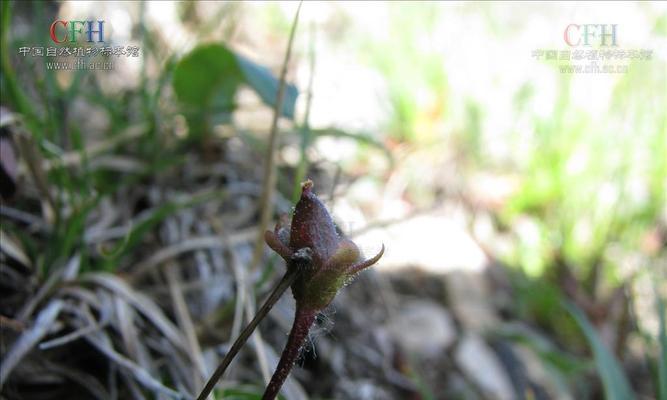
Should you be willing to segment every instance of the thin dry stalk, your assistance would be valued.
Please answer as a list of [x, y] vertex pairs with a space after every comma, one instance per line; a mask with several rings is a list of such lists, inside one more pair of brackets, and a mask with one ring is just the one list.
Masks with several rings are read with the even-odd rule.
[[21, 153], [25, 158], [28, 169], [37, 188], [41, 195], [41, 202], [43, 215], [43, 219], [50, 225], [54, 224], [57, 209], [55, 200], [49, 186], [41, 152], [38, 148], [38, 144], [34, 142], [34, 138], [26, 132], [21, 131], [18, 137], [18, 142]]
[[297, 9], [292, 26], [280, 77], [280, 81], [269, 138], [264, 171], [264, 180], [259, 205], [261, 212], [260, 224], [256, 239], [252, 261], [250, 267], [251, 272], [255, 270], [260, 263], [264, 250], [264, 233], [268, 226], [273, 214], [273, 193], [275, 189], [276, 179], [276, 151], [278, 139], [278, 123], [283, 106], [283, 100], [286, 83], [286, 77], [287, 69], [291, 55], [292, 48], [302, 2], [300, 2]]
[[169, 263], [166, 269], [166, 277], [170, 292], [178, 324], [181, 328], [185, 336], [187, 345], [189, 349], [188, 355], [190, 356], [192, 364], [195, 365], [197, 370], [193, 372], [193, 386], [195, 390], [203, 384], [204, 380], [208, 374], [203, 359], [200, 345], [196, 335], [196, 331], [193, 322], [180, 286], [180, 280], [178, 274], [176, 263]]
[[23, 332], [21, 336], [15, 341], [1, 362], [2, 366], [0, 369], [0, 386], [2, 386], [12, 371], [30, 350], [32, 350], [35, 346], [49, 331], [64, 305], [63, 300], [57, 299], [51, 301], [38, 315], [33, 326], [29, 329]]
[[[134, 266], [131, 273], [128, 278], [129, 283], [135, 283], [145, 276], [160, 264], [183, 253], [197, 250], [208, 249], [223, 248], [226, 246], [220, 236], [216, 235], [210, 235], [190, 238], [161, 249], [159, 250], [146, 260], [140, 262]], [[246, 242], [253, 238], [256, 234], [257, 230], [253, 227], [227, 235], [225, 239], [230, 245], [235, 245]]]
[[279, 299], [287, 288], [290, 287], [297, 277], [297, 273], [293, 271], [286, 273], [278, 284], [273, 290], [253, 319], [244, 329], [234, 343], [220, 364], [214, 372], [196, 400], [202, 400], [206, 399], [213, 389], [220, 378], [236, 355], [244, 345], [259, 323], [264, 318]]
[[240, 267], [236, 257], [231, 247], [227, 247], [229, 254], [230, 264], [236, 283], [236, 300], [231, 334], [230, 338], [238, 338], [242, 328], [244, 312], [244, 306], [247, 300], [247, 286], [245, 283], [245, 277], [244, 270]]
[[184, 398], [181, 394], [165, 386], [160, 382], [151, 376], [151, 374], [142, 367], [118, 352], [112, 348], [111, 341], [105, 333], [99, 332], [95, 332], [86, 336], [87, 341], [116, 364], [130, 374], [145, 387], [153, 391], [157, 394], [162, 394], [171, 398], [180, 399]]

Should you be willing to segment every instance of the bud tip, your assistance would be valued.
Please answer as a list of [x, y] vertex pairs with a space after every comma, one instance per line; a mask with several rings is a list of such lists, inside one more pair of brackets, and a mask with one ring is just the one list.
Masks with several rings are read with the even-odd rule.
[[313, 186], [313, 184], [312, 180], [308, 179], [307, 180], [301, 183], [302, 192], [306, 193], [311, 191]]

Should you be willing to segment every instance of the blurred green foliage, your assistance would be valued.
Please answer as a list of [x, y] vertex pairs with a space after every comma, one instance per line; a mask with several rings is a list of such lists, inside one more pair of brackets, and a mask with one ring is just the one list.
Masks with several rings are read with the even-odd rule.
[[[596, 264], [602, 264], [605, 280], [613, 286], [621, 281], [617, 263], [605, 256], [611, 245], [618, 245], [627, 250], [638, 248], [643, 234], [658, 221], [667, 201], [667, 80], [664, 61], [655, 56], [649, 62], [638, 60], [630, 61], [627, 72], [608, 82], [614, 87], [608, 100], [601, 94], [589, 93], [588, 103], [601, 103], [594, 113], [581, 107], [581, 77], [559, 73], [556, 63], [541, 61], [551, 69], [549, 78], [554, 78], [553, 109], [547, 116], [537, 112], [535, 101], [546, 90], [544, 84], [527, 77], [515, 89], [512, 120], [525, 120], [529, 123], [528, 133], [518, 134], [515, 123], [507, 132], [483, 125], [491, 110], [473, 94], [458, 98], [450, 88], [447, 60], [460, 55], [444, 53], [434, 44], [457, 38], [436, 37], [439, 25], [451, 10], [432, 3], [414, 7], [398, 2], [387, 5], [386, 34], [379, 39], [374, 36], [364, 38], [358, 47], [359, 57], [384, 76], [392, 109], [386, 132], [393, 139], [420, 147], [428, 146], [436, 140], [445, 140], [460, 151], [462, 160], [473, 161], [463, 166], [469, 170], [488, 170], [492, 173], [509, 174], [519, 177], [519, 186], [499, 214], [501, 224], [510, 227], [527, 218], [531, 226], [530, 235], [517, 235], [516, 245], [506, 261], [534, 277], [543, 276], [552, 266], [557, 255], [573, 267], [580, 278], [588, 279]], [[487, 29], [495, 35], [499, 45], [516, 37], [520, 29], [500, 26], [493, 18], [494, 11], [507, 11], [504, 5], [478, 4], [467, 8], [482, 12]], [[488, 157], [491, 135], [503, 137], [511, 149], [510, 160], [496, 160]], [[666, 15], [656, 15], [654, 32], [663, 35]], [[492, 74], [496, 71], [490, 63], [487, 73]], [[583, 78], [592, 80], [600, 78], [590, 75]], [[504, 66], [509, 61], [497, 60]]]
[[[593, 117], [582, 113], [570, 105], [570, 79], [562, 77], [559, 87], [556, 114], [547, 119], [535, 118], [536, 133], [532, 150], [522, 171], [522, 183], [520, 189], [507, 206], [503, 215], [508, 225], [520, 215], [532, 215], [538, 227], [538, 237], [522, 242], [514, 262], [534, 276], [540, 275], [557, 254], [562, 254], [567, 262], [577, 266], [577, 273], [588, 274], [595, 263], [600, 262], [609, 245], [618, 243], [627, 249], [640, 247], [641, 233], [653, 226], [664, 210], [667, 176], [667, 139], [665, 120], [665, 92], [657, 93], [654, 88], [666, 85], [664, 74], [646, 70], [646, 65], [632, 65], [629, 73], [621, 78], [614, 91], [610, 107], [606, 115]], [[620, 279], [613, 261], [604, 259], [607, 278], [615, 283]], [[653, 99], [654, 104], [647, 103], [646, 99]], [[618, 129], [626, 125], [633, 129]]]
[[418, 7], [411, 7], [403, 3], [389, 4], [388, 23], [392, 28], [386, 38], [380, 41], [368, 39], [362, 41], [360, 48], [360, 57], [384, 75], [388, 86], [388, 99], [392, 109], [387, 134], [393, 138], [402, 141], [427, 143], [435, 139], [439, 132], [430, 123], [448, 117], [446, 104], [448, 99], [447, 75], [442, 56], [433, 48], [416, 45], [417, 40], [433, 36], [441, 14], [441, 7], [434, 3], [423, 3]]
[[610, 352], [604, 344], [596, 330], [591, 324], [583, 312], [573, 302], [565, 301], [564, 306], [573, 317], [584, 333], [593, 351], [597, 368], [602, 380], [605, 393], [605, 398], [611, 400], [629, 400], [635, 398], [629, 384], [622, 367], [616, 358]]
[[[547, 67], [546, 77], [555, 80], [554, 90], [550, 101], [553, 107], [548, 114], [539, 111], [536, 102], [551, 87], [528, 76], [515, 87], [510, 119], [527, 122], [521, 133], [514, 121], [506, 131], [484, 125], [490, 113], [489, 103], [473, 94], [461, 98], [452, 91], [447, 60], [460, 55], [443, 53], [428, 45], [458, 39], [449, 37], [433, 38], [447, 12], [457, 12], [430, 4], [418, 8], [395, 2], [388, 6], [387, 36], [367, 38], [361, 48], [361, 58], [382, 73], [388, 86], [388, 100], [393, 110], [386, 132], [391, 138], [420, 148], [431, 144], [433, 140], [444, 140], [459, 152], [463, 172], [485, 170], [518, 178], [518, 187], [496, 215], [499, 227], [510, 232], [513, 238], [511, 250], [504, 254], [504, 261], [518, 270], [513, 279], [516, 306], [519, 314], [554, 332], [570, 348], [581, 348], [585, 336], [592, 349], [609, 398], [630, 398], [631, 392], [622, 372], [600, 347], [600, 341], [584, 316], [570, 308], [574, 320], [563, 312], [559, 270], [563, 266], [572, 272], [587, 293], [594, 297], [619, 285], [632, 283], [633, 275], [623, 264], [628, 259], [612, 255], [611, 250], [625, 254], [642, 254], [645, 237], [664, 220], [667, 200], [667, 68], [663, 58], [655, 54], [650, 61], [629, 60], [628, 72], [608, 80], [611, 95], [581, 90], [583, 79], [597, 80], [599, 76], [576, 76], [560, 73], [556, 62], [534, 61]], [[469, 6], [487, 16], [484, 27], [492, 34], [485, 38], [499, 46], [519, 40], [520, 26], [508, 27], [496, 21], [495, 16], [507, 10], [504, 5], [478, 4]], [[501, 136], [511, 149], [509, 160], [489, 157], [492, 136]], [[663, 13], [650, 17], [653, 34], [665, 37], [667, 16]], [[484, 72], [495, 73], [493, 62], [506, 66], [510, 61], [492, 59]], [[664, 280], [666, 271], [656, 271], [656, 279]], [[597, 107], [581, 107], [586, 103], [595, 103]], [[664, 363], [665, 355], [660, 355], [657, 364]], [[485, 49], [465, 49], [469, 51], [489, 51]]]
[[[279, 81], [268, 68], [259, 65], [236, 53], [223, 44], [206, 44], [196, 48], [182, 58], [176, 65], [173, 75], [173, 85], [176, 94], [183, 105], [183, 112], [187, 114], [191, 138], [197, 139], [210, 130], [213, 124], [230, 122], [232, 113], [236, 107], [235, 98], [237, 90], [241, 84], [246, 84], [256, 92], [265, 104], [273, 107], [276, 103]], [[287, 84], [281, 114], [290, 119], [294, 118], [295, 103], [298, 96], [298, 89], [292, 84]]]

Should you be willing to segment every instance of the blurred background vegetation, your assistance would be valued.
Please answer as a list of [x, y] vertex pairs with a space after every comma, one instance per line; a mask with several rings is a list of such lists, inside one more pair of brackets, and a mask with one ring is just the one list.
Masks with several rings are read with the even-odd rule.
[[[280, 71], [297, 2], [20, 2], [2, 2], [2, 293], [3, 398], [164, 398], [193, 395], [283, 268], [267, 251], [260, 268], [251, 268], [266, 162], [277, 171], [274, 217], [290, 211], [301, 181], [310, 176], [344, 231], [356, 236], [369, 255], [383, 242], [388, 251], [380, 266], [345, 290], [335, 307], [334, 326], [317, 325], [330, 332], [316, 339], [302, 369], [284, 393], [287, 398], [513, 398], [667, 398], [667, 342], [664, 306], [667, 290], [667, 10], [661, 3], [581, 4], [445, 3], [304, 3], [298, 24], [278, 126], [277, 158], [267, 157], [272, 113], [276, 105]], [[56, 20], [105, 20], [105, 46], [139, 46], [139, 57], [97, 56], [114, 64], [112, 70], [53, 70], [47, 62], [72, 62], [75, 58], [20, 55], [20, 47], [59, 47], [49, 37], [49, 26]], [[563, 40], [563, 30], [570, 23], [618, 24], [618, 49], [651, 51], [650, 58], [613, 61], [628, 68], [626, 73], [563, 73], [561, 67], [577, 63], [536, 56], [539, 52], [571, 50]], [[261, 330], [265, 333], [222, 385], [229, 398], [256, 398], [283, 343], [288, 306]], [[424, 342], [454, 335], [428, 356], [410, 344], [409, 331], [398, 329], [408, 316], [425, 319]], [[344, 354], [346, 368], [336, 367], [334, 354]], [[480, 360], [478, 368], [467, 368], [469, 355]], [[401, 308], [409, 299], [421, 308]], [[82, 348], [81, 357], [65, 357]]]

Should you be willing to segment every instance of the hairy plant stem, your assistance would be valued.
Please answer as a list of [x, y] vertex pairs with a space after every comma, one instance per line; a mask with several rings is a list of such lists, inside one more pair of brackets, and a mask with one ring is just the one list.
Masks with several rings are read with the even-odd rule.
[[309, 331], [319, 311], [297, 306], [294, 321], [287, 342], [275, 371], [263, 395], [262, 400], [274, 400], [279, 392], [294, 364], [309, 332]]
[[268, 313], [275, 304], [280, 298], [287, 288], [290, 287], [298, 275], [298, 270], [294, 268], [290, 268], [285, 274], [281, 280], [276, 286], [258, 311], [253, 319], [244, 329], [240, 334], [220, 364], [214, 372], [197, 398], [197, 400], [205, 400], [212, 391], [218, 381], [237, 354], [251, 335], [259, 323]]

